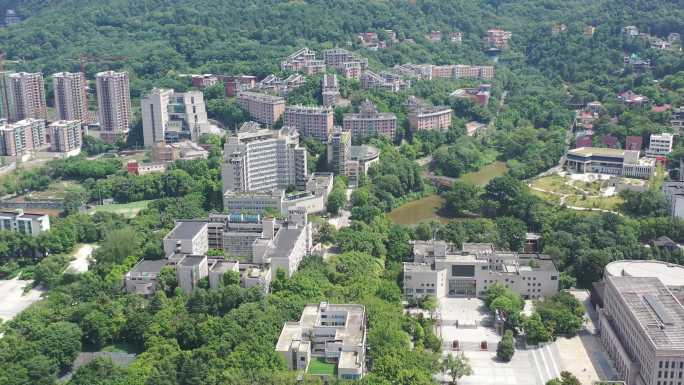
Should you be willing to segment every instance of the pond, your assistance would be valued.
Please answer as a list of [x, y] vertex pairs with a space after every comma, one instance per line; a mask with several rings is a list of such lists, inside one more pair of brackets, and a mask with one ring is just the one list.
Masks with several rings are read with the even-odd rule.
[[502, 176], [509, 170], [505, 162], [497, 161], [484, 166], [476, 172], [472, 172], [462, 175], [459, 179], [463, 181], [482, 186], [484, 186], [492, 179], [498, 176]]
[[[424, 222], [429, 222], [434, 220], [445, 223], [452, 219], [439, 213], [445, 201], [443, 198], [435, 194], [405, 204], [392, 210], [388, 215], [389, 219], [394, 223], [402, 225], [412, 226]], [[485, 186], [489, 181], [495, 177], [503, 175], [509, 170], [505, 162], [497, 161], [483, 167], [478, 171], [465, 174], [459, 180], [482, 186]]]

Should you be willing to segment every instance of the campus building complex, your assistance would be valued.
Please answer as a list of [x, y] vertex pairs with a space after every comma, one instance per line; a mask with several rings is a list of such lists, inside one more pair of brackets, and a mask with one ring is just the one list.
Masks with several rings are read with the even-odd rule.
[[47, 130], [50, 141], [50, 151], [62, 153], [68, 156], [78, 155], [80, 152], [82, 143], [81, 120], [61, 120], [53, 122], [48, 126]]
[[361, 174], [365, 175], [370, 167], [377, 162], [379, 162], [379, 149], [368, 145], [354, 146], [351, 143], [351, 132], [338, 130], [329, 139], [327, 145], [327, 158], [329, 167], [335, 174], [340, 175], [347, 176], [350, 187], [357, 187], [359, 182], [359, 178]]
[[394, 141], [396, 134], [396, 125], [397, 121], [396, 116], [392, 113], [382, 113], [378, 112], [376, 106], [371, 102], [367, 100], [360, 105], [359, 113], [352, 113], [344, 114], [343, 119], [343, 130], [351, 132], [353, 138], [360, 139], [371, 136], [385, 136]]
[[567, 159], [565, 166], [567, 170], [580, 173], [598, 173], [616, 175], [628, 177], [648, 179], [655, 171], [655, 159], [651, 158], [642, 158], [639, 151], [635, 151], [607, 148], [582, 147], [570, 150], [566, 154]]
[[128, 134], [130, 128], [132, 115], [130, 96], [130, 87], [128, 74], [124, 72], [105, 71], [107, 72], [101, 72], [96, 75], [96, 87], [98, 102], [98, 115], [100, 127], [100, 136], [104, 141], [113, 142], [124, 137]]
[[360, 79], [362, 89], [378, 89], [390, 92], [397, 92], [409, 89], [411, 84], [409, 80], [405, 80], [401, 77], [393, 73], [385, 72], [376, 73], [367, 69], [361, 75]]
[[452, 115], [453, 111], [450, 107], [444, 106], [433, 106], [415, 97], [410, 97], [408, 103], [408, 108], [409, 112], [408, 116], [409, 126], [413, 131], [428, 130], [435, 130], [446, 131], [451, 127]]
[[365, 373], [366, 332], [365, 307], [361, 305], [349, 304], [330, 304], [326, 302], [305, 306], [299, 322], [285, 322], [276, 346], [276, 352], [282, 355], [290, 370], [306, 372], [312, 360], [318, 359], [336, 364], [337, 377], [341, 379], [360, 379]]
[[333, 130], [334, 118], [334, 114], [332, 108], [328, 107], [312, 106], [304, 106], [299, 105], [295, 106], [287, 106], [285, 109], [283, 122], [284, 126], [294, 127], [303, 138], [314, 138], [320, 140], [327, 140]]
[[88, 112], [87, 97], [87, 84], [82, 73], [61, 72], [52, 75], [55, 108], [58, 120], [72, 121], [76, 120], [86, 124], [90, 123], [90, 117]]
[[299, 135], [296, 129], [284, 127], [279, 130], [264, 129], [254, 122], [249, 122], [242, 125], [236, 134], [229, 137], [224, 146], [224, 160], [222, 170], [223, 192], [232, 191], [261, 191], [284, 190], [291, 186], [301, 189], [305, 187], [308, 178], [307, 165], [307, 154], [305, 148], [299, 146]]
[[273, 126], [283, 114], [285, 110], [285, 98], [252, 92], [239, 92], [237, 95], [237, 103], [241, 108], [245, 109], [256, 122], [270, 126]]
[[316, 60], [316, 55], [314, 51], [307, 48], [302, 48], [289, 56], [281, 62], [281, 71], [303, 72], [307, 75], [313, 75], [325, 72], [326, 66], [324, 60]]
[[47, 111], [43, 77], [41, 73], [28, 73], [24, 72], [14, 73], [9, 73], [5, 72], [4, 85], [6, 89], [2, 91], [2, 97], [7, 97], [8, 113], [9, 120], [13, 122], [26, 119], [47, 119]]
[[[160, 261], [140, 261], [125, 277], [125, 286], [127, 291], [144, 295], [154, 294], [159, 273], [164, 266], [170, 266], [175, 269], [179, 287], [186, 292], [190, 292], [197, 288], [202, 278], [208, 278], [210, 287], [215, 288], [221, 286], [222, 276], [229, 271], [238, 273], [242, 287], [259, 286], [266, 291], [275, 273], [280, 269], [290, 276], [295, 272], [304, 256], [310, 253], [312, 245], [312, 232], [305, 210], [292, 210], [285, 221], [261, 217], [257, 215], [236, 215], [212, 214], [209, 218], [178, 221], [171, 232], [162, 240], [166, 258]], [[227, 257], [212, 258], [206, 255], [209, 249], [222, 250]]]
[[603, 281], [595, 285], [594, 300], [599, 306], [599, 324], [600, 340], [611, 358], [618, 373], [627, 385], [658, 385], [679, 384], [684, 382], [684, 309], [682, 305], [684, 285], [684, 267], [664, 262], [635, 260], [611, 262], [605, 268]]
[[361, 56], [347, 50], [339, 48], [335, 48], [324, 51], [324, 58], [325, 64], [336, 69], [342, 73], [344, 77], [358, 79], [363, 71], [368, 68], [368, 60]]
[[4, 211], [0, 212], [0, 230], [15, 232], [20, 232], [32, 236], [36, 236], [45, 231], [50, 230], [50, 225], [49, 216], [45, 214], [41, 214], [25, 213], [23, 210], [19, 209], [15, 211]]
[[179, 93], [171, 89], [159, 89], [155, 88], [146, 96], [141, 99], [141, 109], [144, 143], [145, 147], [151, 147], [157, 143], [177, 142], [183, 139], [198, 140], [203, 133], [212, 133], [212, 126], [208, 120], [202, 91], [191, 91]]
[[46, 131], [45, 120], [39, 119], [26, 119], [13, 123], [0, 123], [0, 156], [5, 156], [21, 158], [23, 159], [46, 144]]
[[480, 297], [484, 295], [488, 287], [494, 284], [502, 284], [527, 299], [550, 297], [557, 293], [559, 273], [550, 257], [538, 254], [524, 254], [508, 251], [496, 250], [492, 244], [484, 243], [464, 243], [462, 249], [456, 249], [454, 245], [443, 241], [433, 240], [429, 241], [414, 241], [413, 246], [413, 262], [404, 262], [404, 295], [408, 298], [419, 298], [429, 294], [438, 298], [450, 296]]

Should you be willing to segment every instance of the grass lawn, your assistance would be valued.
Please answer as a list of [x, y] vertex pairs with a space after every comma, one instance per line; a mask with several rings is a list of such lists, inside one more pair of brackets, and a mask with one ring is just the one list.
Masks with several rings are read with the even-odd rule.
[[617, 211], [619, 206], [623, 201], [619, 196], [605, 197], [588, 197], [584, 199], [580, 196], [569, 196], [566, 200], [565, 204], [569, 206], [573, 206], [589, 208], [597, 208], [606, 210]]
[[308, 370], [308, 374], [317, 375], [327, 375], [331, 376], [335, 375], [336, 369], [336, 364], [326, 362], [324, 358], [316, 357], [311, 359]]
[[570, 194], [578, 192], [565, 184], [565, 179], [558, 175], [551, 175], [535, 180], [530, 184], [534, 187], [553, 192]]
[[479, 170], [474, 172], [467, 173], [462, 175], [459, 179], [465, 182], [481, 186], [485, 186], [492, 179], [496, 177], [504, 175], [508, 170], [508, 168], [505, 162], [495, 161], [483, 167]]
[[98, 206], [90, 210], [89, 209], [89, 213], [102, 212], [107, 212], [119, 214], [129, 218], [135, 217], [141, 210], [145, 209], [152, 200], [143, 200], [145, 201], [140, 201], [122, 204], [112, 204], [108, 205]]

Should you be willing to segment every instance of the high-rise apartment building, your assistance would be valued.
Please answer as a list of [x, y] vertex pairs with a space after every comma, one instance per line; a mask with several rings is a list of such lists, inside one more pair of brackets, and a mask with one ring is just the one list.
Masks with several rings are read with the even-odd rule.
[[0, 124], [0, 156], [21, 157], [27, 155], [46, 144], [46, 137], [45, 120], [33, 119], [26, 119], [17, 122]]
[[313, 138], [326, 141], [332, 132], [334, 123], [334, 116], [332, 108], [328, 107], [314, 106], [287, 106], [285, 109], [283, 125], [296, 128], [303, 138]]
[[336, 105], [338, 102], [340, 97], [340, 93], [338, 80], [336, 74], [324, 74], [322, 80], [322, 100], [324, 106], [329, 107]]
[[367, 100], [361, 104], [359, 113], [348, 113], [343, 116], [343, 130], [351, 132], [353, 138], [359, 139], [370, 136], [381, 135], [386, 136], [394, 141], [396, 134], [396, 116], [392, 113], [382, 113], [378, 112], [376, 106], [371, 102]]
[[6, 88], [2, 93], [7, 99], [9, 120], [14, 122], [25, 119], [47, 119], [47, 111], [45, 98], [44, 81], [41, 73], [32, 73], [20, 72], [18, 73], [5, 73], [4, 84]]
[[202, 134], [210, 132], [210, 124], [208, 120], [202, 91], [191, 91], [180, 93], [170, 89], [159, 89], [155, 88], [147, 95], [141, 99], [141, 108], [144, 143], [145, 147], [151, 147], [157, 143], [173, 143], [185, 139], [197, 141]]
[[48, 133], [50, 140], [50, 150], [53, 152], [65, 153], [69, 155], [77, 155], [80, 151], [82, 144], [81, 120], [71, 120], [69, 121], [61, 120], [51, 123], [48, 127]]
[[101, 130], [100, 135], [103, 140], [110, 142], [114, 142], [118, 139], [126, 136], [129, 131], [132, 117], [130, 97], [130, 87], [128, 74], [124, 72], [105, 71], [107, 72], [101, 72], [96, 75], [96, 87], [98, 102], [98, 116]]
[[306, 186], [308, 174], [306, 149], [299, 146], [299, 134], [294, 128], [284, 127], [279, 130], [261, 129], [257, 123], [249, 122], [244, 124], [236, 134], [228, 138], [224, 148], [224, 159], [222, 170], [223, 192], [232, 191], [242, 192], [284, 190], [293, 185], [298, 189], [303, 190]]
[[84, 125], [90, 123], [90, 117], [88, 112], [87, 97], [87, 84], [82, 73], [61, 72], [52, 75], [54, 95], [54, 102], [58, 120], [72, 121], [75, 120], [81, 121]]
[[285, 110], [285, 98], [253, 92], [240, 92], [237, 96], [237, 103], [241, 108], [245, 109], [256, 122], [269, 126], [273, 126], [283, 114]]

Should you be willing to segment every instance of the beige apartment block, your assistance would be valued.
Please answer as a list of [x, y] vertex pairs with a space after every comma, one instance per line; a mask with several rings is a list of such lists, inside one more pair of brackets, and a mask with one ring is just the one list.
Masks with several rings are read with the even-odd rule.
[[393, 140], [396, 138], [396, 116], [392, 113], [382, 113], [378, 112], [376, 106], [367, 100], [361, 104], [359, 113], [348, 113], [343, 116], [343, 130], [351, 132], [353, 138], [360, 139], [371, 136], [385, 136]]
[[52, 123], [48, 127], [48, 132], [50, 139], [50, 150], [53, 152], [58, 152], [66, 154], [69, 156], [79, 154], [81, 149], [82, 143], [81, 120], [72, 120], [68, 121], [64, 120], [60, 120]]
[[241, 108], [245, 109], [256, 122], [269, 126], [273, 126], [281, 117], [285, 110], [285, 98], [270, 95], [246, 91], [238, 93], [237, 98], [237, 103]]
[[9, 107], [9, 119], [14, 122], [26, 119], [47, 119], [47, 111], [43, 75], [40, 73], [34, 73], [20, 72], [18, 73], [6, 73], [5, 80], [6, 91]]
[[284, 126], [295, 127], [303, 138], [313, 138], [321, 140], [326, 140], [332, 134], [334, 121], [334, 116], [332, 108], [319, 106], [306, 106], [299, 105], [295, 106], [287, 106], [285, 109], [283, 122]]
[[55, 108], [58, 120], [69, 121], [77, 120], [85, 124], [90, 123], [90, 117], [88, 112], [87, 97], [87, 83], [84, 78], [82, 73], [60, 72], [52, 75]]

